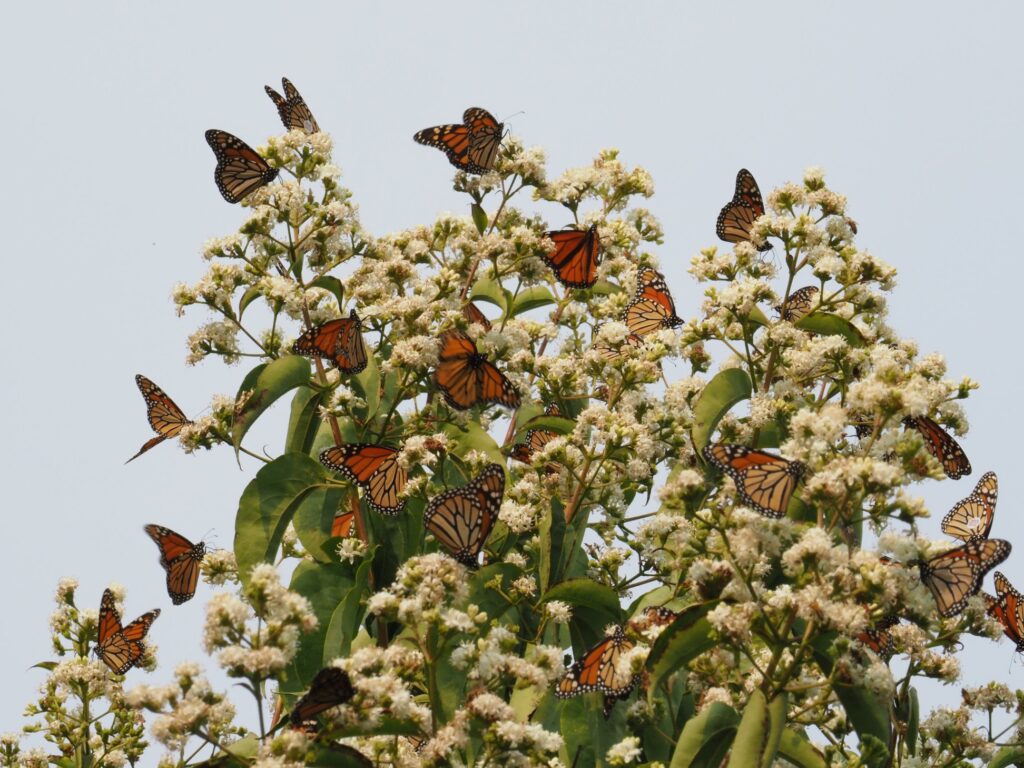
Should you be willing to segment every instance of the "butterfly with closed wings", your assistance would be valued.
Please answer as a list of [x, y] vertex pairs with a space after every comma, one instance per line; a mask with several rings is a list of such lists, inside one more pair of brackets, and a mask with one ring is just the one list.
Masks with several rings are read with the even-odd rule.
[[875, 623], [873, 627], [857, 634], [856, 639], [872, 650], [877, 655], [884, 660], [888, 661], [895, 652], [895, 642], [889, 630], [900, 623], [899, 616], [886, 616]]
[[125, 462], [129, 463], [165, 440], [178, 435], [184, 427], [193, 423], [164, 391], [147, 377], [137, 373], [135, 379], [138, 387], [144, 399], [147, 410], [147, 418], [152, 428], [158, 434], [145, 443], [136, 454]]
[[[557, 437], [558, 433], [544, 429], [528, 429], [525, 442], [515, 445], [511, 454], [512, 458], [523, 463], [530, 464], [534, 454], [543, 449], [546, 445]], [[553, 402], [544, 409], [544, 416], [562, 417], [562, 413], [558, 404]], [[558, 471], [557, 466], [549, 464], [546, 468], [547, 472]]]
[[441, 335], [439, 362], [435, 375], [435, 381], [450, 406], [460, 410], [466, 410], [478, 405], [497, 404], [518, 408], [521, 403], [520, 396], [512, 384], [485, 355], [479, 352], [474, 341], [462, 331], [450, 330]]
[[[737, 175], [733, 199], [721, 209], [716, 224], [716, 234], [721, 240], [732, 243], [751, 242], [751, 232], [754, 222], [765, 213], [763, 201], [759, 188], [752, 174], [747, 169], [741, 169]], [[756, 248], [760, 251], [768, 251], [772, 247], [770, 243], [766, 242]]]
[[257, 189], [270, 183], [278, 176], [279, 171], [268, 164], [259, 154], [243, 141], [231, 134], [220, 130], [212, 129], [205, 132], [206, 140], [216, 156], [217, 162], [214, 176], [216, 184], [224, 199], [231, 203], [237, 203]]
[[319, 132], [319, 127], [309, 108], [297, 89], [287, 78], [282, 77], [284, 96], [279, 93], [269, 86], [265, 86], [265, 91], [274, 103], [285, 128], [290, 130], [298, 129], [310, 134]]
[[974, 538], [960, 546], [918, 563], [921, 581], [932, 593], [941, 616], [950, 617], [963, 611], [969, 599], [979, 591], [985, 574], [990, 570], [1004, 561], [1010, 554], [1011, 544], [1007, 541], [999, 539], [984, 539]]
[[462, 124], [446, 124], [424, 129], [414, 134], [414, 140], [418, 143], [440, 149], [446, 154], [451, 164], [460, 170], [473, 174], [483, 174], [493, 169], [502, 137], [503, 125], [484, 109], [473, 107], [464, 112]]
[[342, 669], [335, 667], [326, 667], [317, 672], [310, 685], [309, 691], [297, 701], [290, 715], [290, 723], [293, 728], [303, 728], [304, 724], [314, 719], [318, 714], [347, 702], [353, 698], [355, 692], [348, 674]]
[[992, 527], [998, 492], [998, 482], [995, 473], [987, 472], [981, 478], [970, 495], [955, 505], [944, 517], [941, 525], [942, 533], [967, 541], [976, 538], [987, 538]]
[[592, 348], [598, 352], [602, 359], [610, 362], [614, 362], [627, 356], [630, 351], [644, 348], [644, 341], [642, 337], [634, 333], [630, 333], [624, 340], [616, 344], [612, 342], [601, 339], [593, 343]]
[[546, 237], [554, 241], [555, 249], [549, 253], [545, 254], [544, 258], [554, 271], [557, 279], [564, 285], [571, 288], [591, 288], [597, 280], [597, 270], [600, 260], [600, 242], [597, 232], [597, 225], [593, 224], [587, 230], [567, 229], [546, 232]]
[[366, 368], [368, 358], [366, 347], [362, 335], [362, 323], [355, 309], [351, 309], [349, 317], [332, 320], [303, 332], [293, 344], [292, 351], [297, 354], [309, 357], [316, 357], [329, 360], [344, 374], [358, 374]]
[[963, 450], [956, 440], [931, 419], [925, 416], [906, 417], [903, 421], [905, 428], [916, 430], [924, 439], [925, 448], [940, 462], [946, 475], [952, 479], [958, 479], [963, 476], [971, 474], [972, 470], [971, 464]]
[[752, 507], [765, 516], [779, 519], [785, 515], [792, 495], [805, 470], [803, 463], [788, 460], [772, 454], [743, 446], [720, 443], [711, 443], [704, 448], [703, 455], [708, 462], [730, 475], [735, 482], [741, 502]]
[[408, 478], [407, 470], [398, 462], [399, 451], [385, 446], [353, 443], [332, 447], [321, 452], [320, 460], [323, 465], [341, 474], [365, 489], [367, 502], [372, 509], [386, 516], [397, 516], [404, 508], [405, 502], [401, 495]]
[[167, 573], [167, 590], [173, 604], [178, 605], [190, 600], [195, 593], [201, 565], [206, 552], [205, 542], [193, 543], [179, 534], [162, 526], [150, 524], [144, 527], [145, 532], [157, 545], [160, 551], [160, 563]]
[[490, 464], [483, 469], [480, 474], [465, 486], [447, 491], [431, 499], [424, 513], [424, 525], [447, 552], [458, 561], [470, 568], [478, 568], [478, 557], [499, 513], [504, 493], [505, 481], [505, 470], [500, 464]]
[[677, 316], [674, 303], [663, 275], [654, 269], [644, 267], [639, 270], [637, 278], [637, 290], [633, 300], [626, 308], [623, 319], [632, 334], [643, 337], [662, 329], [678, 328], [684, 321]]
[[117, 610], [114, 596], [110, 589], [106, 589], [103, 593], [99, 610], [97, 644], [94, 651], [105, 664], [116, 674], [122, 675], [142, 661], [145, 655], [144, 639], [152, 623], [160, 614], [160, 609], [155, 609], [144, 614], [126, 626], [122, 626], [120, 616]]
[[773, 307], [779, 315], [781, 320], [792, 322], [796, 322], [810, 313], [821, 290], [816, 286], [806, 286], [795, 291], [782, 303]]
[[1013, 641], [1017, 652], [1024, 652], [1024, 596], [1012, 586], [1008, 579], [1001, 572], [996, 571], [994, 575], [995, 585], [998, 597], [994, 598], [988, 594], [984, 595], [988, 614], [999, 621], [1003, 628], [1005, 635]]

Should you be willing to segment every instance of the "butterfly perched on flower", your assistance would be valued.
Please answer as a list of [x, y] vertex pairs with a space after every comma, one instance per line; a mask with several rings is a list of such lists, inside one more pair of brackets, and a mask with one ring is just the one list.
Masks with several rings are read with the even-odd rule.
[[385, 446], [353, 443], [332, 447], [321, 452], [319, 461], [327, 467], [341, 474], [365, 489], [369, 506], [379, 513], [390, 516], [398, 515], [404, 508], [405, 502], [401, 495], [408, 478], [407, 470], [398, 462], [399, 451]]
[[616, 626], [613, 632], [587, 651], [584, 655], [573, 663], [555, 688], [555, 697], [563, 699], [570, 698], [590, 691], [599, 691], [604, 694], [603, 711], [604, 717], [608, 718], [616, 701], [628, 698], [639, 679], [639, 675], [619, 669], [619, 660], [634, 647], [634, 643], [627, 638], [621, 626]]
[[355, 692], [348, 674], [342, 669], [335, 667], [326, 667], [317, 672], [310, 685], [310, 690], [297, 701], [291, 712], [290, 721], [293, 728], [300, 728], [319, 714], [327, 710], [345, 703], [352, 699]]
[[654, 627], [664, 627], [673, 622], [680, 614], [663, 606], [648, 606], [636, 617], [630, 620], [627, 625], [630, 630], [634, 632], [639, 633]]
[[766, 516], [779, 519], [785, 515], [792, 495], [805, 470], [802, 463], [788, 460], [766, 452], [737, 445], [711, 443], [704, 448], [703, 455], [710, 463], [733, 477], [741, 501]]
[[492, 328], [492, 323], [477, 306], [476, 304], [470, 301], [463, 305], [463, 314], [466, 320], [471, 324], [480, 324], [488, 333]]
[[643, 337], [631, 332], [625, 339], [617, 344], [601, 339], [593, 343], [592, 348], [598, 352], [603, 359], [612, 362], [620, 359], [624, 357], [632, 350], [642, 349], [644, 345]]
[[660, 272], [650, 268], [641, 268], [638, 273], [637, 282], [637, 290], [633, 300], [626, 308], [623, 319], [632, 334], [643, 337], [664, 328], [675, 328], [683, 324], [683, 320], [676, 315], [675, 306], [664, 277]]
[[546, 237], [554, 241], [555, 247], [553, 251], [544, 255], [544, 258], [554, 271], [556, 277], [562, 284], [572, 288], [591, 288], [597, 280], [597, 269], [600, 259], [600, 242], [597, 232], [597, 225], [593, 224], [587, 230], [567, 229], [546, 232]]
[[889, 630], [900, 623], [899, 616], [886, 616], [881, 619], [871, 628], [859, 633], [855, 638], [869, 648], [882, 659], [888, 661], [895, 652], [895, 642]]
[[986, 472], [981, 478], [970, 495], [955, 505], [944, 517], [941, 526], [943, 533], [966, 541], [976, 538], [987, 538], [993, 524], [995, 507], [998, 494], [998, 481], [994, 472]]
[[795, 291], [782, 303], [773, 307], [783, 321], [795, 322], [809, 314], [814, 307], [815, 301], [821, 290], [816, 286], [806, 286]]
[[[720, 211], [716, 224], [716, 234], [721, 240], [732, 243], [747, 242], [751, 241], [751, 230], [755, 221], [765, 213], [762, 197], [758, 186], [752, 174], [747, 169], [742, 169], [737, 173], [734, 197]], [[759, 252], [770, 250], [772, 246], [767, 242], [758, 247]]]
[[521, 402], [519, 395], [512, 384], [485, 355], [479, 352], [474, 341], [462, 331], [450, 330], [442, 334], [439, 361], [435, 376], [435, 380], [449, 406], [463, 411], [478, 405], [497, 404], [518, 408]]
[[212, 129], [205, 132], [206, 140], [216, 156], [217, 162], [214, 176], [216, 184], [224, 199], [231, 203], [237, 203], [255, 190], [273, 181], [278, 175], [278, 170], [271, 167], [259, 154], [243, 141], [231, 134], [220, 130]]
[[451, 164], [460, 170], [474, 174], [483, 174], [493, 169], [502, 137], [503, 125], [484, 109], [473, 107], [464, 112], [462, 124], [446, 124], [424, 129], [414, 134], [414, 140], [421, 144], [438, 148], [446, 154]]
[[167, 591], [174, 605], [179, 605], [191, 599], [195, 594], [201, 564], [206, 552], [205, 542], [199, 542], [194, 544], [180, 534], [162, 526], [151, 524], [145, 526], [144, 530], [157, 545], [160, 551], [160, 563], [167, 573]]
[[332, 320], [303, 332], [293, 344], [293, 352], [304, 356], [324, 358], [332, 362], [343, 374], [357, 374], [366, 368], [368, 357], [366, 347], [362, 335], [362, 323], [355, 309], [351, 309], [349, 317]]
[[126, 626], [122, 626], [120, 616], [116, 608], [114, 596], [109, 588], [103, 591], [98, 618], [98, 639], [94, 651], [105, 664], [116, 674], [124, 674], [143, 659], [145, 655], [145, 646], [143, 641], [152, 623], [160, 614], [160, 609], [155, 609], [144, 614]]
[[997, 598], [984, 594], [987, 609], [987, 613], [999, 621], [1003, 627], [1005, 633], [1014, 643], [1018, 652], [1024, 652], [1024, 596], [1011, 585], [1009, 581], [1001, 572], [997, 571], [994, 575]]
[[933, 420], [925, 416], [911, 417], [904, 418], [903, 423], [906, 428], [915, 430], [920, 433], [924, 440], [925, 447], [941, 464], [946, 475], [952, 479], [958, 479], [963, 476], [971, 474], [972, 470], [971, 464], [963, 450], [956, 440], [952, 437]]
[[164, 391], [147, 377], [137, 373], [135, 379], [138, 387], [144, 399], [147, 410], [147, 418], [152, 428], [157, 434], [143, 445], [138, 452], [125, 463], [129, 463], [147, 451], [169, 438], [177, 436], [184, 427], [193, 423]]
[[458, 561], [471, 568], [478, 568], [478, 557], [499, 513], [504, 493], [505, 481], [504, 467], [497, 464], [491, 464], [465, 486], [447, 491], [431, 499], [424, 513], [424, 525], [444, 548]]
[[978, 592], [985, 574], [1008, 557], [1011, 550], [1011, 543], [1000, 539], [973, 539], [960, 546], [918, 563], [921, 581], [931, 592], [942, 616], [949, 617], [961, 612], [966, 606], [969, 599]]
[[[512, 459], [528, 464], [532, 463], [533, 455], [544, 448], [548, 443], [558, 437], [557, 433], [549, 430], [541, 429], [528, 429], [525, 442], [515, 445], [511, 455]], [[557, 403], [552, 402], [544, 410], [544, 416], [562, 417], [562, 412]], [[557, 467], [548, 464], [547, 471], [557, 471]]]
[[294, 85], [286, 78], [282, 77], [284, 96], [279, 93], [269, 86], [265, 86], [265, 91], [274, 103], [285, 128], [290, 130], [299, 129], [309, 134], [317, 133], [320, 129], [308, 106]]

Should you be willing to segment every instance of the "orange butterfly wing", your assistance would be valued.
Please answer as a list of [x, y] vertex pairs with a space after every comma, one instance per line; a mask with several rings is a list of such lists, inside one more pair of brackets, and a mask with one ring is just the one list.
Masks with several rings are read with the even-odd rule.
[[285, 94], [284, 98], [269, 86], [265, 86], [265, 91], [274, 103], [285, 128], [290, 129], [300, 129], [310, 134], [319, 132], [319, 127], [309, 108], [296, 88], [287, 78], [282, 78], [282, 83]]
[[431, 500], [424, 513], [424, 525], [456, 560], [471, 568], [478, 568], [478, 556], [497, 518], [503, 497], [505, 482], [504, 467], [491, 463], [477, 477], [465, 486], [447, 491]]
[[185, 426], [193, 424], [175, 403], [162, 389], [149, 379], [141, 374], [136, 374], [136, 383], [144, 399], [147, 410], [147, 419], [157, 436], [147, 441], [138, 452], [125, 463], [129, 463], [156, 445], [169, 438], [177, 436]]
[[[755, 220], [764, 214], [764, 205], [759, 188], [752, 174], [747, 169], [741, 169], [737, 175], [734, 196], [721, 210], [716, 223], [716, 234], [721, 240], [732, 243], [751, 241], [751, 230]], [[772, 249], [768, 242], [758, 247], [759, 252]]]
[[303, 332], [293, 345], [293, 352], [306, 356], [328, 359], [336, 365], [342, 373], [357, 374], [366, 368], [368, 358], [362, 335], [362, 322], [353, 308], [348, 318], [335, 319]]
[[615, 701], [628, 698], [639, 679], [639, 675], [632, 675], [624, 679], [617, 669], [618, 661], [621, 655], [632, 649], [634, 644], [625, 637], [622, 627], [618, 626], [613, 634], [605, 638], [590, 649], [583, 657], [572, 664], [565, 675], [555, 688], [556, 698], [569, 698], [586, 692], [598, 690], [604, 693], [603, 712], [605, 719], [609, 716]]
[[600, 243], [595, 224], [586, 230], [569, 229], [547, 232], [546, 236], [555, 243], [555, 250], [544, 257], [554, 271], [558, 280], [568, 287], [577, 288], [589, 288], [596, 282]]
[[782, 320], [794, 322], [809, 314], [814, 305], [814, 301], [820, 291], [817, 286], [806, 286], [792, 293], [784, 303], [774, 307]]
[[455, 409], [465, 410], [477, 405], [492, 403], [518, 408], [521, 402], [518, 394], [509, 380], [477, 350], [475, 343], [461, 331], [451, 330], [442, 335], [438, 367], [434, 378], [449, 405]]
[[917, 417], [907, 417], [903, 422], [906, 427], [917, 430], [923, 437], [926, 449], [942, 464], [945, 474], [953, 480], [972, 473], [972, 467], [965, 453], [957, 441], [944, 430], [933, 420], [924, 416]]
[[404, 509], [405, 501], [399, 496], [408, 479], [407, 470], [399, 465], [397, 460], [398, 450], [384, 446], [365, 444], [346, 444], [327, 449], [320, 454], [321, 463], [343, 475], [366, 489], [368, 504], [376, 511], [393, 517]]
[[219, 191], [228, 203], [237, 203], [255, 190], [273, 181], [278, 176], [278, 170], [273, 168], [245, 142], [229, 133], [214, 129], [206, 131], [205, 137], [217, 160], [214, 177]]
[[1011, 550], [1011, 543], [1000, 539], [972, 539], [963, 545], [940, 554], [919, 565], [921, 580], [932, 593], [941, 615], [947, 618], [961, 612], [966, 606], [969, 599], [978, 592], [985, 574], [1008, 557]]
[[743, 446], [718, 443], [711, 443], [704, 448], [704, 456], [712, 464], [731, 476], [736, 483], [737, 491], [742, 501], [764, 515], [775, 518], [784, 517], [795, 488], [803, 474], [805, 468], [800, 462], [790, 461], [775, 455]]
[[466, 110], [463, 117], [465, 124], [446, 124], [424, 129], [414, 134], [414, 140], [418, 143], [437, 148], [445, 152], [451, 164], [460, 170], [475, 174], [483, 174], [492, 169], [500, 143], [503, 125], [497, 122], [490, 113], [480, 108], [471, 108]]
[[296, 702], [290, 717], [292, 727], [298, 728], [318, 714], [331, 708], [345, 703], [353, 697], [355, 692], [348, 674], [338, 667], [326, 667], [318, 672], [311, 682], [309, 691]]
[[107, 588], [102, 596], [98, 622], [98, 640], [95, 651], [106, 665], [117, 674], [124, 674], [141, 660], [145, 653], [145, 647], [142, 641], [154, 620], [161, 614], [159, 608], [146, 613], [122, 629], [112, 592]]
[[643, 337], [662, 328], [676, 328], [684, 322], [676, 314], [675, 305], [663, 276], [653, 269], [646, 268], [641, 270], [638, 276], [638, 287], [633, 301], [627, 306], [623, 319], [633, 334]]
[[970, 496], [957, 503], [944, 517], [941, 526], [942, 532], [965, 541], [978, 537], [987, 539], [994, 520], [994, 514], [998, 493], [998, 481], [995, 473], [987, 472], [980, 479]]
[[463, 307], [463, 312], [464, 316], [469, 323], [477, 323], [483, 326], [486, 331], [492, 330], [492, 324], [479, 308], [472, 302], [467, 302]]
[[354, 523], [354, 512], [337, 514], [332, 521], [331, 537], [336, 537], [345, 538], [349, 536]]
[[176, 606], [192, 598], [195, 593], [202, 561], [206, 553], [205, 542], [194, 544], [176, 532], [161, 526], [149, 524], [143, 528], [159, 548], [161, 555], [160, 564], [167, 572], [167, 592]]

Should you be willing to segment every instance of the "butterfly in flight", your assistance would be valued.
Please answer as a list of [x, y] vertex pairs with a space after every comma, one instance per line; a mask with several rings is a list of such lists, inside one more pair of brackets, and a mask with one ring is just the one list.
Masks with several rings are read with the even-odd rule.
[[230, 203], [237, 203], [255, 190], [273, 181], [278, 175], [278, 170], [273, 168], [254, 150], [242, 140], [227, 132], [212, 129], [205, 132], [206, 140], [216, 156], [217, 162], [214, 176], [216, 184], [223, 197]]
[[320, 129], [308, 106], [294, 85], [286, 78], [282, 77], [284, 96], [279, 93], [269, 86], [265, 86], [265, 91], [274, 103], [285, 128], [290, 130], [299, 129], [309, 134], [317, 133]]
[[492, 328], [492, 323], [473, 302], [467, 302], [463, 307], [463, 314], [466, 320], [471, 324], [479, 324], [484, 327], [485, 332], [489, 332]]
[[906, 428], [918, 431], [923, 438], [926, 449], [940, 462], [946, 475], [952, 479], [958, 479], [963, 476], [971, 474], [972, 470], [971, 464], [961, 446], [944, 430], [933, 420], [925, 416], [904, 418], [903, 423]]
[[805, 470], [803, 463], [787, 460], [769, 453], [737, 445], [711, 443], [704, 448], [703, 455], [713, 465], [730, 475], [735, 482], [737, 491], [742, 502], [768, 517], [779, 518], [784, 516], [795, 488]]
[[591, 288], [597, 280], [597, 268], [600, 262], [600, 242], [597, 232], [597, 225], [593, 224], [587, 230], [567, 229], [546, 232], [546, 237], [554, 241], [555, 247], [553, 251], [543, 256], [554, 271], [557, 279], [564, 285], [571, 288]]
[[107, 588], [102, 596], [98, 619], [98, 640], [94, 651], [105, 664], [116, 674], [123, 675], [131, 668], [139, 663], [145, 656], [145, 646], [143, 641], [151, 624], [160, 614], [160, 609], [155, 609], [144, 614], [126, 626], [122, 627], [121, 618], [117, 611], [113, 593]]
[[625, 357], [630, 350], [642, 349], [644, 345], [643, 337], [631, 332], [624, 340], [616, 345], [611, 342], [603, 340], [596, 341], [592, 346], [600, 355], [604, 360], [611, 361], [615, 361]]
[[449, 406], [461, 410], [466, 410], [475, 406], [492, 403], [518, 408], [521, 403], [520, 396], [512, 384], [485, 355], [479, 352], [474, 341], [462, 331], [450, 330], [442, 334], [438, 368], [434, 377]]
[[613, 632], [591, 648], [571, 665], [555, 689], [556, 698], [567, 699], [590, 691], [599, 691], [604, 694], [603, 709], [604, 718], [608, 718], [616, 701], [628, 698], [639, 679], [639, 675], [624, 673], [618, 669], [619, 659], [634, 647], [634, 643], [627, 638], [621, 626], [616, 626]]
[[774, 307], [775, 311], [779, 313], [780, 319], [791, 322], [795, 322], [809, 314], [813, 308], [815, 300], [820, 292], [819, 288], [815, 286], [806, 286], [795, 291], [781, 304]]
[[995, 507], [998, 494], [998, 482], [995, 473], [987, 472], [981, 478], [970, 495], [955, 505], [944, 517], [941, 526], [943, 533], [966, 541], [976, 538], [987, 538], [993, 524]]
[[177, 436], [184, 427], [193, 423], [160, 387], [143, 375], [137, 374], [135, 378], [138, 387], [144, 399], [147, 410], [147, 418], [156, 435], [145, 443], [136, 454], [125, 462], [129, 463], [147, 451], [169, 438]]
[[503, 125], [483, 108], [468, 108], [463, 114], [463, 124], [446, 124], [424, 129], [414, 134], [414, 139], [417, 143], [438, 148], [446, 154], [451, 164], [460, 170], [473, 174], [483, 174], [493, 169], [502, 137]]
[[637, 290], [634, 298], [625, 311], [623, 319], [632, 334], [643, 337], [663, 328], [671, 329], [682, 325], [683, 320], [676, 315], [675, 306], [664, 277], [660, 272], [646, 267], [639, 270], [637, 280]]
[[195, 594], [201, 564], [206, 552], [205, 542], [201, 542], [194, 544], [179, 534], [167, 528], [157, 525], [151, 524], [145, 526], [144, 530], [157, 545], [160, 551], [160, 563], [167, 573], [167, 591], [174, 605], [178, 605], [190, 600]]
[[947, 617], [960, 613], [966, 606], [969, 599], [978, 592], [985, 574], [1008, 557], [1011, 550], [1010, 542], [999, 539], [972, 539], [964, 544], [918, 564], [922, 583], [931, 591], [941, 615]]
[[355, 692], [348, 674], [342, 669], [335, 667], [326, 667], [317, 672], [311, 683], [309, 691], [297, 701], [290, 715], [290, 721], [293, 728], [299, 728], [322, 712], [345, 703], [352, 699]]
[[404, 509], [405, 501], [400, 496], [408, 478], [407, 470], [398, 462], [399, 450], [379, 445], [351, 443], [325, 449], [320, 455], [321, 463], [364, 488], [369, 506], [383, 515], [396, 516]]
[[362, 322], [353, 308], [348, 317], [332, 320], [303, 332], [294, 343], [292, 348], [294, 353], [310, 357], [317, 357], [329, 360], [344, 374], [358, 374], [366, 368], [368, 358], [366, 347], [362, 335]]
[[465, 486], [447, 491], [431, 499], [424, 513], [424, 525], [455, 559], [470, 568], [478, 568], [478, 557], [498, 515], [504, 494], [505, 478], [504, 468], [497, 464], [490, 464], [475, 478]]
[[[511, 457], [516, 460], [528, 464], [532, 463], [533, 455], [545, 447], [550, 442], [559, 435], [555, 432], [543, 429], [528, 429], [525, 442], [514, 446]], [[544, 416], [562, 417], [562, 413], [558, 404], [553, 402], [545, 408]], [[558, 472], [557, 466], [549, 464], [545, 469], [549, 472]]]
[[[765, 213], [762, 197], [758, 186], [752, 174], [747, 169], [741, 169], [737, 175], [734, 196], [720, 211], [716, 224], [716, 234], [721, 240], [732, 243], [747, 242], [751, 241], [751, 230], [755, 221]], [[756, 248], [763, 252], [771, 249], [771, 244], [766, 242]]]
[[994, 598], [989, 595], [984, 595], [987, 609], [987, 613], [999, 621], [1003, 627], [1005, 633], [1014, 643], [1018, 652], [1024, 652], [1024, 596], [1011, 585], [1009, 581], [1001, 572], [997, 571], [994, 575], [996, 589], [998, 597]]
[[859, 633], [855, 638], [869, 648], [882, 659], [888, 661], [895, 652], [895, 642], [889, 630], [901, 622], [898, 616], [886, 616], [878, 621], [872, 628]]

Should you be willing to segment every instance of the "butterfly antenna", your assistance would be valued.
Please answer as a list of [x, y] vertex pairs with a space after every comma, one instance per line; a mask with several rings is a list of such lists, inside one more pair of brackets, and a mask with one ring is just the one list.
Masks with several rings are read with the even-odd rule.
[[508, 120], [513, 117], [524, 114], [527, 114], [522, 110], [511, 114], [499, 121], [504, 124]]

